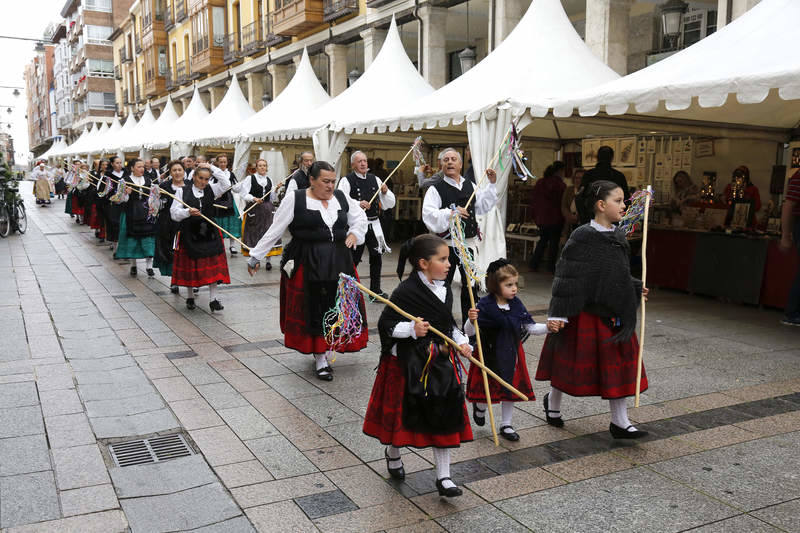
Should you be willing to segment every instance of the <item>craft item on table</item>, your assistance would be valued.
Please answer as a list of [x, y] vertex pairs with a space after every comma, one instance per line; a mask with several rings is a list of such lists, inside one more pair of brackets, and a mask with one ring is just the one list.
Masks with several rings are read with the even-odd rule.
[[620, 222], [618, 227], [624, 231], [626, 235], [630, 235], [636, 230], [637, 226], [643, 218], [649, 205], [649, 201], [652, 196], [652, 190], [646, 190], [638, 191], [631, 196], [630, 200], [630, 204]]
[[334, 352], [352, 342], [360, 335], [363, 327], [363, 320], [361, 312], [361, 296], [359, 288], [349, 281], [350, 276], [341, 273], [337, 287], [335, 305], [323, 315], [323, 335], [330, 347], [330, 351]]

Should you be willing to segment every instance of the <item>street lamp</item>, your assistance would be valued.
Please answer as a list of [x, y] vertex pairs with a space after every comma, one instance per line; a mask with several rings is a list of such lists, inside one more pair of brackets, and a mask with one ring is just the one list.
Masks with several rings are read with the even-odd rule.
[[660, 7], [662, 22], [662, 33], [669, 41], [671, 50], [677, 48], [679, 38], [681, 31], [681, 25], [683, 14], [688, 10], [688, 4], [682, 0], [669, 0]]
[[357, 67], [350, 71], [348, 75], [348, 79], [349, 85], [347, 86], [351, 86], [360, 78], [361, 74], [361, 73]]
[[458, 54], [459, 59], [461, 68], [461, 74], [464, 74], [474, 66], [476, 61], [476, 55], [475, 51], [471, 47], [467, 47]]

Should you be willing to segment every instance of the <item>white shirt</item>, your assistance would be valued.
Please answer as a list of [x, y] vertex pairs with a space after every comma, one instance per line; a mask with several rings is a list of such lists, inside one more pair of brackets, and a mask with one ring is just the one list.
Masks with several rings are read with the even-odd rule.
[[[189, 209], [177, 200], [182, 200], [183, 188], [175, 189], [175, 198], [170, 207], [170, 215], [173, 221], [179, 222], [189, 217]], [[209, 183], [208, 185], [214, 193], [214, 197], [218, 198], [224, 194], [230, 186], [230, 181], [224, 176], [220, 176], [217, 183]], [[192, 192], [196, 198], [202, 198], [205, 192], [192, 184]]]
[[[378, 198], [380, 201], [380, 205], [383, 210], [387, 210], [393, 208], [397, 202], [392, 191], [387, 188], [387, 193], [385, 194], [378, 192]], [[337, 188], [343, 192], [349, 197], [351, 192], [349, 180], [342, 176], [339, 180]], [[354, 172], [358, 179], [367, 180], [366, 176], [354, 171]], [[379, 189], [381, 185], [381, 180], [376, 177], [378, 176], [373, 176], [376, 181]], [[368, 201], [370, 199], [364, 199]]]
[[[267, 175], [254, 174], [239, 182], [233, 186], [233, 191], [239, 194], [244, 202], [249, 203], [253, 202], [256, 198], [250, 194], [252, 183], [252, 179], [255, 179], [260, 186], [267, 192], [267, 187], [270, 181]], [[274, 203], [277, 201], [277, 194], [274, 185], [272, 183], [270, 193], [270, 201]]]
[[[452, 211], [450, 206], [443, 206], [441, 198], [436, 188], [432, 186], [427, 191], [424, 198], [422, 210], [422, 219], [429, 231], [433, 233], [442, 233], [448, 231]], [[490, 183], [485, 187], [478, 188], [474, 201], [475, 215], [483, 215], [492, 209], [498, 200], [497, 192], [495, 184]], [[458, 182], [449, 177], [445, 176], [444, 181], [461, 191], [465, 181], [462, 176]], [[452, 247], [452, 240], [448, 239], [448, 245]]]
[[[262, 260], [282, 236], [293, 220], [296, 194], [287, 194], [274, 214], [273, 223], [256, 245], [249, 252], [250, 257], [258, 261]], [[347, 219], [349, 228], [347, 233], [355, 235], [357, 244], [362, 244], [367, 230], [368, 222], [364, 211], [355, 200], [347, 197], [348, 205]], [[327, 207], [323, 206], [321, 201], [309, 195], [307, 189], [306, 194], [306, 206], [308, 210], [319, 211], [323, 221], [332, 233], [333, 226], [337, 219], [340, 205], [335, 195], [327, 202]]]
[[[429, 281], [427, 277], [423, 273], [418, 271], [417, 273], [425, 286], [441, 301], [445, 302], [447, 291], [444, 280], [437, 280]], [[406, 322], [401, 322], [396, 325], [392, 332], [392, 338], [412, 338], [416, 339], [415, 324], [414, 320]], [[468, 343], [469, 339], [455, 326], [451, 333], [451, 338], [459, 345]], [[396, 356], [396, 345], [392, 347], [392, 354]]]

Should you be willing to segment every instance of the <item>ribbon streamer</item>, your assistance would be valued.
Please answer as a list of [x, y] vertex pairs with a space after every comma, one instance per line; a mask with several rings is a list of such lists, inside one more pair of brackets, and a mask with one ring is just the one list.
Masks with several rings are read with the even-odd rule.
[[481, 272], [478, 267], [474, 252], [468, 245], [465, 233], [463, 220], [458, 211], [453, 207], [449, 223], [450, 229], [450, 237], [452, 241], [454, 249], [459, 259], [464, 266], [467, 277], [476, 283], [480, 283], [485, 276], [485, 272]]
[[648, 200], [652, 198], [652, 194], [648, 186], [648, 190], [642, 190], [638, 191], [631, 196], [630, 201], [631, 202], [626, 211], [619, 224], [619, 228], [623, 230], [627, 236], [632, 234], [643, 219], [646, 211], [649, 204]]
[[335, 306], [327, 311], [323, 317], [323, 334], [330, 347], [330, 351], [337, 351], [337, 348], [341, 348], [354, 341], [361, 334], [363, 327], [363, 320], [361, 312], [361, 295], [358, 287], [349, 282], [346, 276], [341, 274], [337, 287]]

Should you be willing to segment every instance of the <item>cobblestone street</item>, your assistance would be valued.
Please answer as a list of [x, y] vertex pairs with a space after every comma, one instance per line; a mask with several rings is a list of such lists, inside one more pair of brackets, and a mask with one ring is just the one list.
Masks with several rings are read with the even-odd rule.
[[[334, 382], [319, 382], [312, 370], [313, 358], [285, 349], [279, 327], [279, 270], [260, 271], [251, 279], [241, 256], [229, 260], [232, 284], [221, 288], [224, 311], [211, 314], [205, 288], [197, 296], [197, 310], [187, 311], [183, 299], [169, 292], [169, 278], [129, 277], [127, 261], [113, 261], [107, 244], [99, 245], [90, 228], [73, 223], [57, 199], [49, 209], [34, 206], [28, 181], [21, 185], [29, 210], [28, 233], [0, 240], [0, 522], [2, 532], [308, 532], [517, 532], [700, 531], [708, 533], [800, 531], [800, 329], [781, 326], [779, 312], [655, 289], [648, 304], [645, 361], [650, 387], [629, 417], [651, 436], [632, 444], [610, 438], [608, 401], [566, 397], [561, 408], [567, 424], [561, 430], [545, 424], [541, 401], [549, 384], [534, 382], [537, 401], [516, 404], [513, 422], [522, 440], [494, 447], [489, 426], [473, 427], [477, 439], [454, 450], [452, 476], [465, 495], [447, 501], [436, 494], [432, 450], [404, 449], [405, 482], [390, 481], [380, 444], [360, 431], [379, 357], [377, 333], [371, 328], [368, 350], [337, 357]], [[110, 447], [116, 443], [180, 434], [190, 450], [179, 457], [160, 456], [154, 445], [141, 446], [158, 461], [118, 467]], [[521, 298], [538, 322], [545, 318], [552, 278], [526, 272]], [[396, 256], [384, 261], [383, 288], [388, 292], [397, 285]], [[530, 337], [525, 346], [532, 375], [544, 337]], [[374, 328], [382, 306], [367, 303], [369, 324]]]

